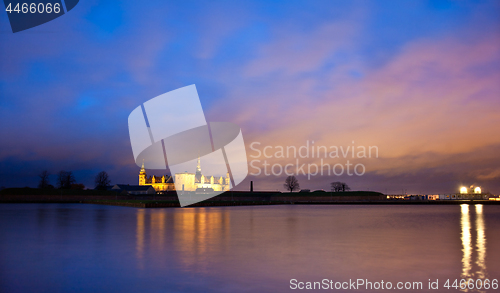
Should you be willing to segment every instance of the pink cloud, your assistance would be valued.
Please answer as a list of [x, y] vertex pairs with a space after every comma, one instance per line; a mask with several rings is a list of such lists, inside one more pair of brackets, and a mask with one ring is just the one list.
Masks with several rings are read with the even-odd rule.
[[[299, 74], [304, 71], [318, 69], [322, 61], [339, 48], [331, 43], [319, 48], [311, 46], [300, 55], [294, 51], [281, 54], [279, 49], [290, 48], [300, 43], [320, 44], [330, 28], [323, 28], [307, 36], [294, 34], [267, 46], [263, 57], [249, 64], [246, 72], [251, 76], [282, 70], [272, 82], [262, 82], [242, 87], [230, 94], [239, 101], [230, 107], [235, 110], [234, 114], [226, 113], [233, 121], [242, 125], [247, 145], [255, 140], [265, 145], [300, 146], [313, 139], [316, 145], [350, 145], [353, 140], [357, 145], [378, 146], [381, 159], [367, 162], [368, 171], [395, 174], [414, 172], [432, 167], [437, 168], [455, 163], [476, 164], [473, 173], [469, 174], [472, 178], [491, 178], [499, 175], [496, 169], [491, 170], [484, 164], [498, 156], [498, 152], [481, 152], [482, 148], [491, 147], [497, 151], [500, 144], [500, 117], [499, 113], [500, 107], [500, 69], [491, 64], [500, 64], [500, 40], [496, 35], [470, 41], [451, 37], [439, 40], [419, 40], [409, 44], [382, 67], [364, 70], [364, 77], [360, 79], [346, 77], [342, 69], [351, 68], [349, 64], [324, 73], [328, 79], [323, 90], [318, 90], [323, 78], [302, 78]], [[268, 159], [272, 163], [287, 163], [291, 159]], [[318, 159], [311, 159], [307, 161], [317, 163]], [[342, 83], [337, 82], [340, 75]]]

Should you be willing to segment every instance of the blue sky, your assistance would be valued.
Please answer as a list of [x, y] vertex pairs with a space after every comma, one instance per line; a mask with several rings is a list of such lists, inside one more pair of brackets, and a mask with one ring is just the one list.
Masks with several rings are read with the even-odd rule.
[[[35, 28], [12, 34], [6, 12], [0, 14], [0, 132], [0, 186], [36, 186], [38, 173], [47, 168], [53, 175], [60, 170], [73, 170], [78, 181], [92, 188], [94, 175], [103, 169], [109, 172], [113, 183], [136, 183], [138, 168], [134, 163], [127, 130], [127, 117], [134, 108], [157, 95], [187, 85], [196, 84], [208, 121], [228, 121], [240, 124], [247, 146], [255, 140], [265, 144], [302, 145], [309, 139], [325, 145], [344, 145], [353, 140], [362, 144], [380, 146], [380, 159], [367, 164], [367, 174], [360, 178], [341, 178], [354, 188], [396, 192], [404, 188], [416, 192], [454, 192], [458, 184], [481, 184], [496, 193], [500, 192], [499, 146], [498, 129], [500, 54], [500, 4], [495, 1], [147, 1], [82, 1], [66, 15]], [[264, 189], [281, 189], [283, 177], [253, 178]], [[333, 178], [319, 177], [311, 181], [302, 181], [303, 188], [326, 189]]]

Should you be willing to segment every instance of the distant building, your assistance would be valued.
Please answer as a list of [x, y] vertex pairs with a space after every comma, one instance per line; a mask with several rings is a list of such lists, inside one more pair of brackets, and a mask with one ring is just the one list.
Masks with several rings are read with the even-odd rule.
[[478, 186], [471, 185], [469, 188], [462, 186], [460, 189], [460, 194], [481, 194], [481, 188]]
[[390, 194], [386, 195], [386, 198], [389, 199], [396, 199], [401, 200], [405, 199], [406, 196], [407, 198], [407, 195], [403, 194], [391, 194], [389, 195]]
[[147, 177], [147, 175], [143, 164], [139, 174], [139, 186], [152, 186], [157, 192], [170, 191], [174, 191], [176, 190], [174, 182], [176, 182], [182, 191], [196, 191], [199, 189], [204, 190], [202, 189], [217, 191], [228, 191], [230, 188], [230, 181], [229, 172], [227, 172], [226, 177], [205, 176], [201, 174], [200, 158], [198, 158], [196, 173], [177, 173], [173, 176], [154, 176]]
[[115, 184], [111, 189], [111, 190], [118, 191], [125, 191], [129, 194], [138, 195], [157, 194], [156, 193], [155, 189], [151, 186], [130, 185]]
[[460, 187], [459, 192], [460, 193], [452, 194], [443, 194], [439, 195], [439, 199], [442, 200], [488, 200], [490, 195], [486, 193], [482, 193], [481, 187], [472, 185], [470, 187], [466, 187], [464, 186]]

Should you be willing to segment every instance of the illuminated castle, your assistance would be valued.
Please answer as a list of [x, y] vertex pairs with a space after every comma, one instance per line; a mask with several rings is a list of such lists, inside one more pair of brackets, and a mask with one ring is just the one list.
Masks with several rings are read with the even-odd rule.
[[143, 164], [139, 174], [139, 185], [151, 185], [157, 192], [168, 191], [174, 191], [176, 190], [174, 182], [176, 182], [178, 186], [182, 186], [181, 191], [196, 191], [197, 189], [201, 189], [217, 191], [228, 191], [230, 188], [230, 182], [229, 173], [224, 177], [205, 176], [201, 174], [200, 158], [198, 158], [196, 173], [176, 173], [175, 176], [154, 176], [147, 177], [143, 162]]

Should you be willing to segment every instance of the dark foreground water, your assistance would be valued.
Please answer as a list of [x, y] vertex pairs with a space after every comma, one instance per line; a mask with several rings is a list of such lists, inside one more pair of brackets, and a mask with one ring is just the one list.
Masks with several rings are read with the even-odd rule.
[[[465, 205], [459, 206], [306, 206], [302, 205], [237, 207], [146, 209], [78, 204], [1, 204], [0, 209], [0, 292], [257, 292], [312, 291], [290, 289], [291, 283], [323, 281], [347, 282], [360, 279], [377, 284], [390, 281], [394, 288], [399, 281], [407, 285], [422, 281], [422, 290], [413, 288], [405, 292], [461, 292], [455, 288], [445, 289], [445, 282], [463, 278], [500, 279], [500, 206]], [[388, 290], [367, 290], [364, 285], [355, 290], [321, 290], [341, 292], [384, 292]], [[439, 281], [437, 290], [428, 290], [429, 279]], [[491, 288], [480, 292], [499, 292]]]

